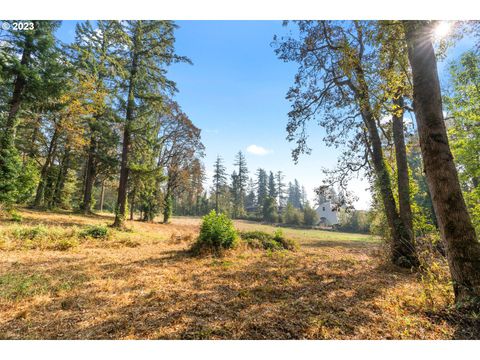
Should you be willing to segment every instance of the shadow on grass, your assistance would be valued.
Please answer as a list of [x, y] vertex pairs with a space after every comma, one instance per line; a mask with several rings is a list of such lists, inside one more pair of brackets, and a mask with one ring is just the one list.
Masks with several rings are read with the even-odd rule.
[[[145, 292], [148, 287], [146, 283], [128, 284], [111, 294], [113, 298], [108, 301], [102, 297], [94, 286], [84, 286], [77, 294], [53, 299], [48, 303], [29, 310], [39, 314], [25, 321], [13, 319], [5, 324], [7, 337], [23, 339], [28, 332], [32, 338], [57, 339], [104, 339], [135, 338], [190, 339], [257, 339], [350, 338], [355, 337], [357, 328], [378, 320], [371, 317], [381, 310], [371, 301], [382, 295], [383, 291], [401, 281], [402, 277], [376, 273], [377, 269], [363, 269], [349, 262], [340, 262], [334, 266], [330, 263], [320, 271], [314, 266], [308, 267], [296, 265], [295, 258], [270, 258], [264, 255], [245, 267], [232, 266], [228, 267], [202, 265], [205, 270], [194, 273], [183, 267], [179, 283], [166, 289], [155, 287]], [[186, 261], [194, 261], [186, 251], [164, 252], [165, 256], [132, 261], [124, 264], [111, 263], [99, 265], [99, 278], [124, 280], [136, 275], [147, 265], [157, 268], [181, 266]], [[115, 305], [115, 298], [121, 298], [134, 292], [127, 304], [121, 306]], [[37, 329], [33, 335], [30, 329]]]

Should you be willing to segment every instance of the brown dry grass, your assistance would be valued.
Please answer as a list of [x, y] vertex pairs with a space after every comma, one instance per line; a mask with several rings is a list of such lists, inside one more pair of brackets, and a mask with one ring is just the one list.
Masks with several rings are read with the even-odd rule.
[[[378, 244], [370, 242], [345, 242], [301, 240], [301, 249], [296, 252], [237, 251], [221, 258], [193, 258], [187, 252], [198, 231], [199, 221], [195, 219], [175, 219], [170, 225], [129, 222], [130, 232], [115, 232], [112, 239], [105, 242], [86, 242], [67, 251], [35, 250], [0, 250], [0, 338], [5, 339], [326, 339], [442, 339], [479, 336], [475, 332], [476, 323], [462, 322], [448, 309], [452, 294], [436, 298], [436, 310], [427, 309], [424, 289], [416, 274], [383, 265], [378, 260]], [[64, 227], [111, 223], [109, 216], [81, 216], [68, 213], [52, 213], [21, 211], [24, 226], [41, 224]], [[255, 224], [239, 223], [239, 227], [251, 229]], [[0, 227], [13, 226], [4, 221]]]

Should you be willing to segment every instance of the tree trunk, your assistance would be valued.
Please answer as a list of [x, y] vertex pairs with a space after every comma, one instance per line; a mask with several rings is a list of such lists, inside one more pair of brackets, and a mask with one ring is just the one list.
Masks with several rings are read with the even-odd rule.
[[163, 223], [167, 224], [168, 222], [169, 224], [170, 217], [172, 213], [172, 205], [173, 199], [172, 201], [172, 196], [169, 190], [167, 190], [167, 192], [165, 196], [164, 204], [163, 219]]
[[134, 120], [135, 100], [135, 91], [136, 79], [138, 68], [138, 54], [137, 50], [140, 40], [139, 30], [137, 28], [134, 40], [134, 47], [132, 59], [132, 65], [130, 74], [128, 96], [126, 112], [126, 119], [124, 128], [120, 176], [117, 203], [115, 214], [115, 220], [113, 226], [120, 228], [124, 226], [126, 207], [128, 179], [129, 172], [128, 163], [128, 156], [130, 151], [131, 139], [131, 124]]
[[92, 204], [92, 197], [93, 187], [96, 175], [96, 160], [95, 156], [96, 150], [96, 140], [92, 134], [88, 154], [88, 158], [86, 166], [85, 175], [85, 181], [83, 199], [81, 206], [81, 209], [85, 215], [91, 212]]
[[59, 171], [54, 193], [52, 206], [57, 207], [61, 205], [61, 197], [65, 184], [66, 179], [70, 165], [70, 161], [71, 157], [70, 155], [71, 151], [70, 147], [67, 146], [65, 150], [64, 154]]
[[105, 187], [105, 179], [103, 179], [101, 185], [100, 205], [100, 212], [103, 212], [104, 203]]
[[438, 76], [436, 59], [431, 39], [431, 29], [426, 21], [404, 21], [408, 50], [409, 61], [412, 69], [413, 83], [414, 107], [418, 129], [425, 173], [441, 235], [445, 242], [447, 255], [457, 304], [463, 304], [472, 300], [480, 300], [480, 246], [465, 203], [459, 183], [458, 176], [450, 149], [442, 109], [441, 91]]
[[399, 266], [406, 267], [414, 267], [418, 266], [418, 261], [413, 245], [413, 241], [405, 223], [401, 219], [397, 211], [396, 204], [392, 189], [390, 175], [386, 166], [383, 153], [382, 145], [377, 126], [369, 101], [369, 94], [367, 84], [364, 78], [363, 70], [359, 67], [355, 69], [359, 80], [359, 88], [355, 89], [357, 100], [359, 103], [363, 120], [367, 128], [370, 142], [371, 153], [375, 175], [380, 192], [391, 236], [391, 256], [392, 262]]
[[411, 242], [410, 247], [415, 248], [414, 242], [413, 219], [410, 198], [409, 173], [405, 141], [404, 130], [403, 112], [404, 102], [402, 97], [398, 98], [393, 100], [396, 107], [396, 112], [392, 117], [393, 137], [395, 150], [397, 170], [397, 175], [399, 207], [399, 214], [401, 219], [405, 225], [410, 236]]
[[37, 155], [38, 151], [36, 144], [39, 132], [40, 122], [41, 122], [40, 115], [34, 123], [34, 127], [32, 131], [31, 143], [29, 145], [28, 155], [32, 160]]
[[54, 154], [56, 151], [57, 142], [58, 134], [58, 127], [55, 125], [55, 129], [51, 139], [47, 153], [47, 158], [46, 156], [45, 162], [41, 170], [40, 179], [37, 189], [35, 197], [33, 207], [39, 207], [42, 203], [44, 196], [46, 182], [49, 169], [53, 159]]
[[134, 187], [131, 193], [130, 210], [130, 220], [134, 220], [134, 211], [135, 205], [136, 191], [135, 187]]
[[[5, 121], [5, 126], [0, 147], [7, 149], [12, 146], [14, 142], [16, 129], [16, 117], [23, 99], [23, 95], [26, 84], [25, 71], [18, 71], [15, 78], [13, 91], [9, 106], [8, 115]], [[31, 55], [33, 48], [33, 40], [31, 36], [27, 36], [20, 63], [23, 68], [28, 67], [31, 59]]]

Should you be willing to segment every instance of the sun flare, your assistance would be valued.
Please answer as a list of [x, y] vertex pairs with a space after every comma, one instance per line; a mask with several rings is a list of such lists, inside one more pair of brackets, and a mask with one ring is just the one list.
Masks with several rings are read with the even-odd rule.
[[450, 32], [452, 25], [452, 23], [447, 21], [439, 21], [437, 25], [435, 26], [434, 31], [434, 37], [437, 39], [441, 39], [448, 35], [449, 31]]

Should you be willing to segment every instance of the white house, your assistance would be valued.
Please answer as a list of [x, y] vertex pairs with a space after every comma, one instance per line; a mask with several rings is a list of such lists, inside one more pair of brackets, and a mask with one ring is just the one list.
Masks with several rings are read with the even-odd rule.
[[336, 210], [332, 210], [332, 205], [329, 201], [321, 204], [316, 208], [316, 211], [318, 215], [320, 220], [319, 222], [320, 224], [324, 224], [330, 226], [338, 224], [338, 219], [337, 212]]

